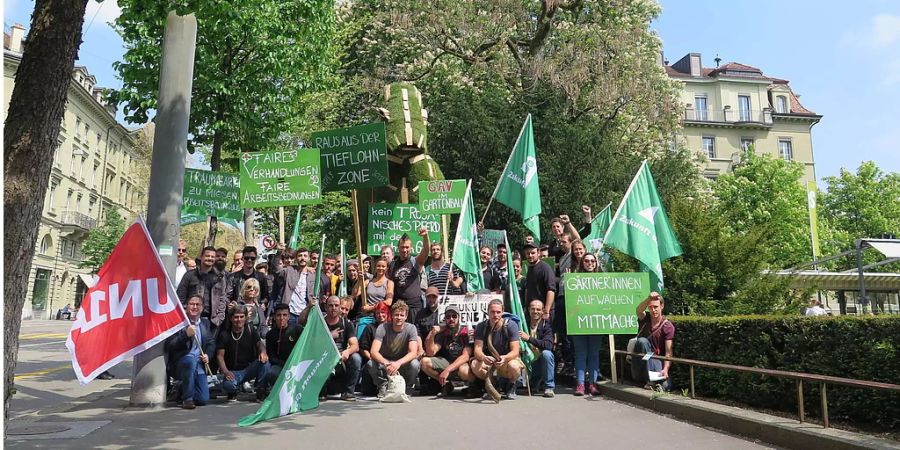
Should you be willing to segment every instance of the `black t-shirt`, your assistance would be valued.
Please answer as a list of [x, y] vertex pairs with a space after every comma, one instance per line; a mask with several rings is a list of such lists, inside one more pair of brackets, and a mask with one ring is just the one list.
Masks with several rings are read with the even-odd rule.
[[426, 307], [418, 311], [414, 322], [417, 327], [420, 336], [427, 336], [433, 326], [440, 324], [440, 316], [439, 309], [432, 310], [426, 306]]
[[266, 335], [266, 347], [270, 362], [273, 364], [283, 366], [298, 341], [303, 329], [302, 325], [289, 325], [286, 329], [271, 328]]
[[527, 305], [531, 300], [538, 299], [544, 302], [548, 291], [557, 291], [556, 277], [554, 271], [547, 263], [539, 260], [536, 264], [529, 266], [525, 282], [525, 298], [521, 299], [523, 303]]
[[245, 326], [242, 333], [239, 335], [232, 330], [227, 330], [223, 329], [219, 334], [216, 341], [216, 350], [224, 349], [225, 353], [224, 358], [227, 368], [232, 371], [237, 370], [242, 370], [248, 367], [252, 362], [258, 358], [257, 351], [257, 345], [261, 340], [257, 331]]
[[[339, 350], [342, 351], [349, 347], [349, 339], [356, 336], [356, 328], [353, 322], [343, 317], [342, 317], [334, 324], [328, 324], [326, 319], [326, 324]], [[333, 334], [336, 330], [337, 335]]]
[[377, 323], [369, 323], [365, 327], [359, 340], [360, 353], [364, 350], [371, 351], [372, 344], [374, 340], [374, 337], [376, 329], [379, 324]]
[[[492, 332], [492, 345], [501, 356], [510, 352], [510, 342], [519, 340], [519, 327], [515, 321], [504, 319], [507, 326], [502, 326]], [[493, 356], [488, 348], [487, 337], [488, 330], [490, 330], [490, 320], [484, 320], [477, 325], [475, 331], [475, 340], [481, 340], [484, 342], [483, 347], [483, 353], [489, 356]]]
[[406, 260], [395, 259], [390, 266], [390, 278], [394, 283], [394, 299], [404, 300], [412, 309], [417, 309], [421, 302], [422, 291], [420, 277], [420, 273], [416, 265], [415, 258], [412, 256]]

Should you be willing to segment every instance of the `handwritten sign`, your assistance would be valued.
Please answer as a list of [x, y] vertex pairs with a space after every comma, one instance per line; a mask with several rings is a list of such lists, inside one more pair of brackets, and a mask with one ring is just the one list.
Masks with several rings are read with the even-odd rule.
[[495, 259], [496, 259], [497, 249], [498, 245], [504, 243], [505, 236], [504, 231], [500, 230], [486, 229], [483, 232], [481, 242], [481, 246], [489, 246], [492, 250]]
[[503, 294], [487, 293], [483, 294], [449, 295], [439, 299], [438, 310], [442, 319], [447, 306], [452, 304], [457, 306], [460, 311], [460, 325], [472, 328], [479, 323], [488, 319], [488, 306], [491, 301], [495, 299], [503, 300]]
[[361, 188], [383, 186], [388, 184], [388, 165], [385, 138], [385, 124], [380, 122], [370, 124], [313, 133], [312, 138], [313, 146], [320, 149], [320, 159], [322, 171], [323, 191], [343, 191]]
[[647, 297], [650, 291], [649, 276], [645, 271], [640, 273], [567, 273], [563, 275], [562, 284], [564, 288], [565, 298], [567, 333], [571, 335], [620, 334], [635, 334], [639, 325], [635, 312], [637, 305]]
[[374, 203], [369, 205], [368, 224], [368, 234], [367, 253], [378, 255], [383, 245], [389, 245], [396, 248], [401, 235], [406, 234], [411, 238], [413, 249], [413, 254], [417, 254], [423, 246], [422, 238], [418, 235], [418, 228], [425, 227], [428, 231], [430, 242], [440, 242], [442, 227], [440, 217], [435, 214], [425, 214], [420, 211], [418, 205], [408, 204]]
[[239, 199], [240, 193], [238, 175], [220, 172], [192, 169], [185, 169], [183, 191], [182, 215], [197, 215], [206, 216], [215, 216], [221, 219], [228, 219], [243, 220], [243, 212]]
[[441, 214], [459, 214], [461, 210], [467, 185], [466, 180], [438, 180], [434, 181], [420, 181], [418, 187], [419, 206], [423, 212]]
[[316, 204], [321, 203], [320, 157], [318, 148], [297, 150], [264, 152], [249, 152], [241, 154], [240, 187], [241, 207], [248, 208]]

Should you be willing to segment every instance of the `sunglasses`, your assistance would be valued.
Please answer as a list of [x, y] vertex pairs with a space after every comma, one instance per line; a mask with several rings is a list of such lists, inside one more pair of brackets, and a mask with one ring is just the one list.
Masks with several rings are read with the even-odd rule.
[[182, 253], [186, 252], [186, 249], [185, 248], [179, 248], [176, 250], [180, 253]]
[[257, 257], [252, 257], [244, 256], [242, 259], [246, 261], [253, 261], [257, 259]]
[[597, 261], [593, 259], [586, 259], [585, 258], [584, 263], [597, 263]]
[[448, 318], [456, 318], [460, 317], [456, 314], [450, 314], [445, 316]]

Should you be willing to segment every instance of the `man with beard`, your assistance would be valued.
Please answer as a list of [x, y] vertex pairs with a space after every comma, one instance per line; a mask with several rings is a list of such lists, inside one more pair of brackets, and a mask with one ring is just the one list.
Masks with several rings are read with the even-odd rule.
[[242, 252], [238, 252], [241, 256], [242, 263], [239, 271], [232, 274], [230, 278], [231, 288], [232, 293], [230, 299], [232, 301], [237, 301], [239, 297], [241, 287], [245, 280], [252, 278], [257, 280], [259, 284], [259, 302], [264, 304], [268, 302], [270, 295], [270, 286], [267, 278], [265, 274], [254, 269], [258, 253], [256, 247], [252, 246], [246, 246]]
[[176, 291], [178, 298], [185, 305], [189, 297], [193, 295], [198, 295], [202, 297], [203, 301], [202, 317], [209, 318], [213, 326], [213, 332], [223, 323], [230, 293], [226, 275], [216, 267], [216, 251], [215, 247], [207, 246], [201, 252], [201, 261], [198, 267], [185, 273]]
[[394, 301], [403, 300], [408, 306], [408, 313], [407, 320], [413, 322], [418, 312], [422, 307], [422, 300], [421, 273], [428, 257], [428, 249], [431, 247], [427, 229], [423, 227], [417, 231], [423, 242], [422, 248], [417, 256], [412, 257], [412, 242], [408, 235], [404, 234], [398, 241], [398, 254], [395, 260], [390, 262], [388, 276], [394, 283]]
[[[529, 267], [526, 275], [524, 291], [526, 295], [522, 297], [523, 303], [530, 300], [538, 299], [542, 301], [544, 306], [544, 313], [542, 318], [545, 320], [550, 320], [550, 316], [553, 309], [556, 296], [557, 284], [553, 268], [539, 258], [538, 250], [534, 244], [526, 244], [524, 251]], [[528, 304], [523, 304], [523, 309], [527, 310]]]
[[267, 374], [265, 391], [267, 391], [271, 389], [277, 379], [300, 336], [304, 327], [296, 324], [291, 326], [288, 322], [290, 316], [288, 304], [280, 304], [274, 307], [273, 327], [268, 332], [265, 337], [266, 347], [266, 352], [269, 357], [270, 367]]
[[266, 376], [269, 366], [265, 343], [261, 339], [256, 330], [246, 325], [247, 309], [245, 305], [238, 305], [230, 317], [231, 327], [219, 333], [216, 342], [216, 356], [220, 372], [224, 374], [223, 388], [228, 395], [229, 402], [236, 399], [237, 389], [244, 381], [255, 380], [257, 402], [265, 399], [267, 395], [265, 384]]
[[225, 271], [227, 266], [227, 261], [228, 251], [225, 247], [221, 247], [216, 249], [216, 253], [215, 266], [219, 271]]
[[443, 322], [432, 326], [428, 331], [425, 342], [426, 356], [422, 361], [422, 371], [431, 378], [435, 380], [442, 386], [439, 396], [444, 397], [449, 396], [453, 391], [454, 387], [450, 378], [458, 379], [465, 382], [473, 381], [473, 378], [468, 363], [471, 357], [471, 349], [469, 343], [468, 327], [461, 327], [459, 321], [459, 308], [455, 305], [449, 305], [445, 310]]
[[540, 381], [544, 382], [543, 396], [547, 398], [554, 398], [555, 380], [555, 358], [553, 353], [554, 341], [553, 329], [549, 322], [543, 319], [543, 303], [537, 299], [531, 301], [528, 311], [529, 316], [528, 331], [524, 330], [519, 331], [520, 338], [526, 341], [531, 347], [532, 351], [537, 358], [532, 365], [534, 372], [532, 386], [538, 387]]
[[325, 322], [340, 353], [340, 360], [336, 366], [333, 374], [323, 387], [319, 400], [324, 400], [325, 395], [331, 386], [333, 390], [338, 384], [341, 391], [341, 399], [347, 401], [355, 401], [354, 389], [358, 380], [362, 362], [361, 357], [358, 353], [359, 346], [356, 334], [356, 329], [353, 322], [342, 316], [339, 296], [329, 296], [326, 302]]
[[279, 244], [279, 250], [275, 260], [276, 264], [275, 273], [275, 287], [273, 291], [271, 304], [284, 304], [289, 305], [289, 325], [298, 324], [301, 313], [306, 309], [313, 297], [312, 293], [314, 286], [315, 271], [308, 270], [309, 253], [307, 249], [301, 248], [295, 252], [285, 248], [283, 244]]
[[488, 309], [488, 319], [479, 323], [475, 330], [474, 360], [471, 364], [471, 369], [475, 377], [481, 380], [488, 380], [495, 370], [498, 377], [506, 382], [506, 387], [502, 396], [507, 399], [512, 400], [517, 399], [516, 388], [516, 382], [525, 366], [519, 358], [520, 353], [519, 328], [515, 321], [503, 319], [503, 300], [495, 299], [489, 302]]
[[400, 374], [405, 380], [407, 388], [412, 386], [420, 369], [420, 364], [417, 358], [418, 354], [418, 334], [414, 325], [406, 321], [409, 309], [403, 300], [395, 300], [391, 307], [392, 321], [378, 325], [371, 348], [371, 359], [368, 364], [368, 371], [378, 387], [378, 392], [380, 397], [384, 395], [388, 381], [388, 376]]

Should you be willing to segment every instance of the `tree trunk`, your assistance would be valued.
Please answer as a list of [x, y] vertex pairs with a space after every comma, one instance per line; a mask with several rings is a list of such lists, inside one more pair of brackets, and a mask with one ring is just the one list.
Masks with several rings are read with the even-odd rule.
[[82, 37], [82, 30], [87, 0], [37, 0], [22, 59], [17, 71], [4, 131], [4, 175], [5, 179], [4, 202], [5, 217], [4, 280], [4, 354], [5, 370], [4, 389], [5, 419], [8, 419], [18, 350], [21, 317], [44, 200], [65, 107], [75, 59]]
[[[244, 209], [244, 235], [245, 245], [255, 245], [254, 243], [255, 239], [254, 220], [255, 213], [253, 209]], [[263, 249], [258, 249], [260, 253]]]
[[[221, 152], [224, 141], [224, 135], [221, 130], [217, 130], [214, 134], [210, 160], [212, 171], [219, 171], [221, 164]], [[208, 222], [208, 228], [204, 246], [214, 246], [217, 232], [218, 221], [216, 216], [210, 216], [210, 220]], [[222, 120], [223, 115], [220, 111], [217, 115], [217, 120]]]

